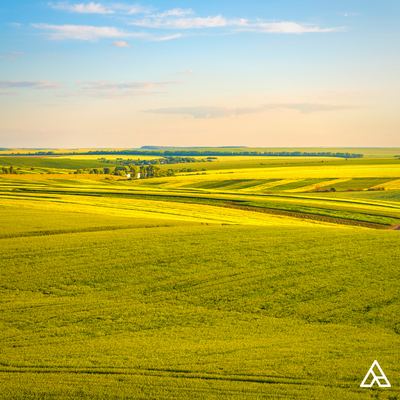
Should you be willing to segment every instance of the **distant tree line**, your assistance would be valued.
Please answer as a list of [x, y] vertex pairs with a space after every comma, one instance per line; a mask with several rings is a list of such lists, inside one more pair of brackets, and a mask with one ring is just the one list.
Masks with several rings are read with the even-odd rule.
[[211, 162], [217, 157], [208, 157], [205, 159], [196, 159], [192, 157], [179, 157], [168, 156], [162, 158], [149, 160], [131, 159], [116, 158], [115, 160], [103, 158], [98, 158], [98, 161], [104, 163], [109, 163], [128, 166], [131, 165], [136, 165], [138, 166], [143, 165], [176, 164], [184, 163], [205, 162]]
[[11, 153], [6, 156], [19, 155], [17, 156], [26, 155], [103, 155], [148, 155], [155, 156], [157, 155], [165, 157], [169, 156], [174, 157], [195, 157], [218, 156], [285, 156], [329, 157], [352, 158], [362, 158], [363, 154], [346, 153], [338, 152], [307, 152], [295, 151], [291, 152], [283, 151], [278, 152], [266, 151], [235, 151], [213, 150], [93, 150], [85, 152], [69, 152], [41, 151], [33, 153]]
[[[125, 176], [130, 173], [132, 179], [137, 179], [139, 172], [141, 178], [163, 177], [174, 176], [176, 172], [197, 172], [197, 169], [192, 168], [172, 169], [162, 170], [158, 165], [136, 165], [132, 164], [127, 166], [123, 165], [112, 168], [107, 167], [103, 168], [81, 169], [77, 169], [73, 174], [99, 174], [121, 176]], [[21, 174], [20, 168], [15, 169], [12, 165], [9, 167], [0, 167], [0, 174]], [[48, 174], [52, 173], [48, 170], [44, 170]], [[30, 170], [34, 170], [33, 166]], [[202, 170], [206, 172], [206, 169]]]

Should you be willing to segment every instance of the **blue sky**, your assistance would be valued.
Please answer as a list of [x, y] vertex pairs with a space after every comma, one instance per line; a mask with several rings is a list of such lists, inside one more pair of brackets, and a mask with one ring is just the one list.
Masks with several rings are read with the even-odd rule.
[[128, 2], [43, 2], [18, 0], [0, 5], [0, 147], [136, 147], [147, 144], [170, 145], [226, 145], [245, 144], [251, 146], [400, 146], [399, 87], [399, 1], [248, 1], [244, 2], [212, 1], [132, 3]]

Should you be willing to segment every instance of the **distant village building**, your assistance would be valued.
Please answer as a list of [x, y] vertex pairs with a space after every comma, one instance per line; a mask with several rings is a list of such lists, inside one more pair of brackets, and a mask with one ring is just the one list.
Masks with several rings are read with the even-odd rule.
[[[130, 178], [134, 176], [134, 174], [130, 173], [129, 173], [125, 174], [126, 179], [127, 178]], [[140, 179], [141, 175], [140, 173], [137, 173], [136, 178], [139, 179]]]

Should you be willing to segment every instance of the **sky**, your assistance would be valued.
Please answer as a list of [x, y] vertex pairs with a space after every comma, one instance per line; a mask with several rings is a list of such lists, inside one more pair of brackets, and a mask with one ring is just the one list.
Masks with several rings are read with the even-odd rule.
[[400, 147], [400, 2], [396, 0], [293, 0], [201, 1], [103, 2], [14, 0], [0, 2], [0, 147], [61, 148], [135, 148], [145, 145], [174, 146], [323, 147]]

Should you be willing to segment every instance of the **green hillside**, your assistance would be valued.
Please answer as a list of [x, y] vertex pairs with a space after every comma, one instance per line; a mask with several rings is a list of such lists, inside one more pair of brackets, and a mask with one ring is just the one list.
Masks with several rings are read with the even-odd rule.
[[104, 168], [105, 164], [94, 160], [90, 160], [68, 159], [53, 157], [12, 157], [0, 156], [0, 166], [26, 167], [43, 168], [68, 169], [73, 169], [96, 168]]
[[[320, 399], [368, 399], [359, 385], [371, 362], [378, 358], [393, 386], [379, 398], [392, 399], [398, 396], [400, 338], [397, 260], [400, 256], [396, 232], [329, 228], [295, 228], [174, 224], [158, 221], [159, 227], [140, 221], [132, 222], [129, 228], [123, 219], [104, 217], [91, 218], [82, 213], [73, 217], [73, 226], [83, 231], [73, 233], [51, 232], [44, 236], [22, 236], [30, 225], [16, 229], [20, 237], [1, 239], [2, 277], [2, 322], [0, 368], [0, 398], [117, 399], [150, 397], [159, 399], [246, 398], [274, 397]], [[12, 224], [14, 209], [3, 209], [1, 217]], [[47, 214], [49, 220], [68, 218], [72, 214]], [[24, 214], [36, 226], [36, 212]], [[96, 232], [84, 231], [94, 226], [105, 227]], [[109, 229], [113, 225], [124, 229]]]
[[[69, 174], [68, 167], [78, 168], [76, 163], [98, 163], [94, 160], [29, 158], [20, 169], [35, 172], [1, 175], [0, 184], [0, 399], [87, 399], [111, 400], [134, 399], [355, 399], [400, 399], [400, 371], [399, 230], [394, 229], [400, 224], [400, 164], [396, 161], [358, 164], [310, 162], [249, 168], [253, 160], [230, 160], [231, 170], [224, 161], [210, 163], [216, 169], [143, 179], [92, 173]], [[391, 388], [360, 389], [360, 384], [374, 360], [378, 360], [390, 382]], [[385, 190], [369, 191], [365, 189], [382, 184]], [[45, 164], [51, 174], [37, 173]], [[62, 163], [50, 169], [48, 162]], [[33, 162], [42, 162], [41, 167], [33, 167]]]

